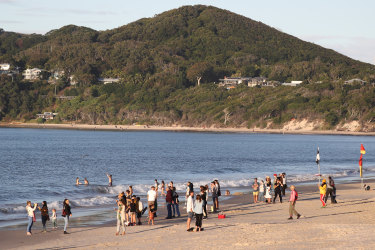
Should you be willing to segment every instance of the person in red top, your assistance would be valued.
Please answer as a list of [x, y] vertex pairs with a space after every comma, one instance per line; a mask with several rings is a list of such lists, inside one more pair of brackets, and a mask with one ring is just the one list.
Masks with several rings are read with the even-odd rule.
[[171, 208], [173, 199], [173, 193], [170, 186], [168, 186], [166, 196], [166, 200], [168, 215], [166, 218], [167, 219], [171, 219], [172, 217], [172, 206]]
[[293, 215], [294, 213], [297, 217], [297, 219], [299, 219], [301, 215], [295, 210], [295, 205], [298, 198], [298, 194], [296, 190], [294, 185], [293, 184], [290, 188], [291, 192], [290, 198], [289, 203], [290, 201], [289, 212], [290, 218], [289, 216], [288, 220], [292, 220], [293, 219]]

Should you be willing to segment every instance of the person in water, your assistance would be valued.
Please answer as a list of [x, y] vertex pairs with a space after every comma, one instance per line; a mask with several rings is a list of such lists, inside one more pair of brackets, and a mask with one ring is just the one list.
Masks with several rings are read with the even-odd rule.
[[112, 175], [111, 175], [107, 173], [106, 175], [107, 175], [109, 183], [108, 186], [110, 186], [111, 188], [112, 184]]
[[83, 184], [79, 182], [79, 177], [77, 177], [76, 180], [76, 185], [78, 185]]
[[89, 180], [88, 182], [87, 178], [84, 178], [84, 183], [85, 185], [89, 185]]

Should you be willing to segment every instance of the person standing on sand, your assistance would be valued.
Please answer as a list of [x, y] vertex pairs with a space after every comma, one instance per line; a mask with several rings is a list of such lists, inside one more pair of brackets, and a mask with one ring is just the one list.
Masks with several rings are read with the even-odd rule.
[[221, 190], [220, 185], [218, 181], [219, 180], [215, 180], [214, 182], [216, 187], [217, 193], [216, 205], [216, 209], [219, 210], [219, 198], [221, 195]]
[[276, 182], [274, 186], [274, 193], [275, 195], [273, 201], [274, 204], [277, 197], [278, 195], [279, 197], [280, 203], [282, 203], [282, 197], [281, 193], [282, 185], [280, 178], [277, 178]]
[[38, 207], [41, 212], [41, 217], [43, 228], [42, 232], [47, 232], [46, 227], [46, 223], [48, 219], [49, 221], [49, 214], [48, 210], [47, 203], [48, 202], [44, 201], [42, 203], [42, 208], [40, 208]]
[[34, 219], [35, 221], [35, 216], [34, 211], [35, 211], [37, 207], [37, 203], [34, 203], [34, 207], [31, 206], [31, 201], [27, 201], [26, 211], [27, 211], [28, 220], [27, 231], [27, 235], [30, 236], [32, 235], [31, 230], [31, 229], [33, 225]]
[[332, 197], [331, 198], [331, 204], [338, 203], [335, 201], [334, 188], [334, 182], [331, 176], [328, 177], [327, 188], [324, 202], [327, 203], [328, 196]]
[[191, 231], [192, 229], [190, 228], [191, 220], [193, 219], [194, 211], [194, 202], [193, 198], [194, 196], [194, 192], [190, 192], [190, 193], [187, 199], [187, 213], [188, 217], [187, 222], [187, 231]]
[[198, 231], [202, 231], [202, 227], [203, 211], [203, 203], [202, 199], [200, 195], [197, 195], [194, 207], [194, 211], [196, 218], [196, 232]]
[[119, 200], [116, 201], [118, 206], [117, 211], [117, 224], [116, 235], [117, 237], [120, 233], [120, 227], [122, 228], [122, 232], [121, 235], [125, 235], [126, 230], [125, 229], [125, 222], [126, 218], [125, 213], [126, 205], [122, 199], [121, 200], [119, 195]]
[[151, 190], [149, 190], [147, 194], [147, 198], [149, 210], [150, 211], [152, 205], [154, 212], [156, 211], [155, 206], [155, 201], [157, 197], [157, 193], [156, 193], [154, 185], [153, 187], [152, 185]]
[[333, 203], [337, 203], [336, 198], [336, 187], [334, 181], [332, 177], [329, 177], [329, 181], [333, 189], [332, 195]]
[[177, 217], [180, 217], [179, 204], [179, 196], [176, 190], [176, 187], [173, 187], [173, 183], [172, 182], [172, 186], [170, 186], [172, 189], [172, 199], [173, 197], [172, 203], [173, 213], [172, 217], [175, 217], [177, 213]]
[[112, 183], [113, 185], [112, 180], [112, 175], [109, 175], [107, 172], [106, 176], [107, 174], [109, 184], [107, 185], [110, 187], [112, 187]]
[[170, 187], [167, 188], [167, 193], [165, 194], [166, 198], [167, 210], [167, 215], [166, 219], [172, 219], [172, 209], [171, 205], [172, 207], [173, 197], [173, 193]]
[[259, 190], [259, 184], [256, 177], [255, 179], [254, 177], [254, 182], [252, 186], [253, 190], [253, 197], [254, 203], [257, 203], [258, 202]]
[[320, 192], [320, 200], [322, 203], [322, 208], [325, 208], [326, 207], [325, 198], [327, 185], [326, 184], [326, 180], [324, 179], [323, 178], [322, 183], [320, 186], [318, 183], [318, 185]]
[[200, 186], [200, 195], [202, 200], [203, 214], [204, 217], [202, 218], [207, 219], [207, 212], [206, 208], [207, 204], [207, 198], [205, 188], [204, 186]]
[[282, 189], [282, 193], [284, 197], [285, 195], [285, 191], [287, 188], [287, 182], [286, 173], [282, 173], [282, 185], [283, 183]]
[[271, 183], [269, 182], [267, 182], [266, 187], [266, 192], [265, 197], [267, 201], [268, 205], [269, 203], [270, 205], [272, 197], [271, 192]]
[[217, 193], [217, 189], [215, 183], [216, 182], [211, 182], [211, 192], [213, 204], [213, 212], [216, 213], [217, 211], [217, 202], [216, 202], [218, 198]]
[[264, 182], [265, 181], [261, 180], [259, 186], [259, 194], [258, 198], [260, 202], [263, 202], [264, 200], [264, 195], [265, 189]]
[[73, 216], [72, 215], [71, 210], [69, 203], [70, 203], [68, 199], [65, 199], [63, 202], [62, 216], [64, 219], [65, 224], [64, 225], [64, 234], [70, 234], [67, 231], [68, 226], [69, 222], [69, 217]]
[[294, 185], [293, 184], [290, 188], [291, 192], [290, 198], [289, 203], [290, 201], [289, 209], [289, 213], [290, 217], [287, 219], [292, 220], [293, 218], [293, 214], [297, 216], [297, 219], [299, 219], [301, 215], [295, 210], [295, 208], [296, 202], [298, 198], [298, 194], [296, 190]]

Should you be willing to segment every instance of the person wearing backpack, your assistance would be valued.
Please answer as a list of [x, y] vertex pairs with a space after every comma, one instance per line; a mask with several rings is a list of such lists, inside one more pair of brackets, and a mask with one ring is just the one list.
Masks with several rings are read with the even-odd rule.
[[294, 185], [293, 184], [290, 188], [291, 192], [290, 198], [289, 203], [290, 201], [289, 212], [290, 218], [289, 216], [288, 220], [292, 220], [293, 218], [293, 214], [297, 216], [297, 219], [299, 219], [301, 215], [295, 210], [295, 205], [298, 198], [298, 194], [296, 190]]

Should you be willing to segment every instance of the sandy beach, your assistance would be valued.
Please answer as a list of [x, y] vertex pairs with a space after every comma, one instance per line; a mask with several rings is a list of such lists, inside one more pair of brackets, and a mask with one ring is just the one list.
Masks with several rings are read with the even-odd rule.
[[346, 135], [369, 136], [375, 136], [375, 132], [358, 132], [350, 129], [344, 130], [315, 130], [314, 127], [310, 126], [303, 127], [294, 125], [295, 126], [288, 126], [283, 129], [272, 129], [250, 128], [252, 129], [244, 128], [231, 128], [201, 127], [168, 126], [137, 125], [100, 125], [78, 124], [73, 123], [65, 124], [52, 124], [48, 123], [42, 124], [13, 122], [9, 123], [1, 122], [0, 127], [19, 128], [27, 128], [50, 129], [64, 129], [110, 131], [162, 131], [185, 132], [201, 132], [224, 133], [259, 133], [282, 134], [302, 134], [325, 135]]
[[[337, 185], [337, 204], [330, 204], [325, 208], [321, 208], [318, 191], [315, 185], [297, 187], [299, 197], [296, 207], [297, 211], [303, 215], [300, 219], [287, 220], [288, 216], [288, 192], [283, 203], [269, 204], [262, 203], [254, 204], [249, 194], [234, 195], [220, 206], [226, 215], [226, 219], [218, 219], [216, 214], [209, 214], [209, 219], [203, 221], [204, 232], [186, 232], [186, 212], [179, 218], [165, 220], [161, 213], [157, 219], [155, 226], [144, 225], [140, 226], [127, 227], [126, 236], [115, 236], [115, 222], [103, 226], [71, 228], [69, 235], [63, 235], [62, 230], [40, 233], [40, 219], [33, 228], [34, 234], [31, 238], [26, 236], [25, 230], [18, 230], [0, 231], [1, 249], [122, 249], [130, 247], [136, 249], [158, 249], [162, 248], [187, 249], [257, 249], [261, 248], [286, 249], [310, 249], [314, 248], [331, 249], [343, 248], [348, 249], [369, 249], [375, 247], [375, 213], [373, 212], [375, 201], [373, 183], [370, 191], [360, 190], [360, 184], [356, 183]], [[143, 221], [147, 220], [144, 215]]]

